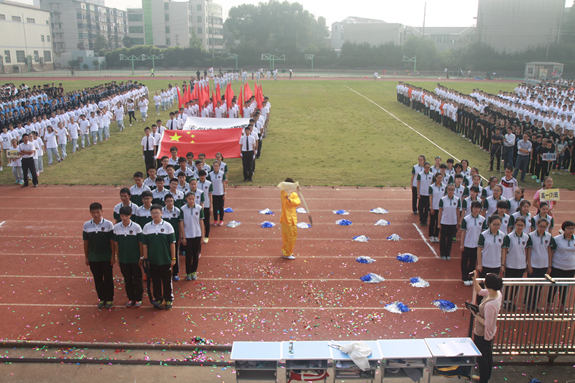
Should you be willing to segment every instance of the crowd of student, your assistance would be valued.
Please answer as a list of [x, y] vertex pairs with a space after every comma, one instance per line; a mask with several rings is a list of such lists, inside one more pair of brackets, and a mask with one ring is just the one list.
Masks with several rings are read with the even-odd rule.
[[[217, 153], [211, 165], [206, 163], [205, 155], [201, 152], [196, 160], [192, 151], [180, 156], [177, 147], [170, 147], [170, 156], [156, 158], [163, 131], [182, 129], [188, 117], [199, 115], [197, 100], [193, 100], [178, 111], [172, 112], [165, 128], [160, 120], [145, 129], [141, 144], [148, 178], [141, 171], [134, 174], [134, 185], [120, 190], [120, 202], [114, 208], [114, 224], [102, 217], [102, 205], [94, 202], [90, 207], [92, 219], [84, 224], [83, 233], [85, 260], [94, 277], [100, 308], [113, 308], [113, 264], [118, 262], [124, 279], [128, 301], [126, 307], [141, 307], [143, 294], [143, 282], [149, 274], [151, 286], [150, 297], [152, 305], [158, 309], [171, 309], [174, 300], [172, 283], [180, 280], [180, 256], [185, 257], [185, 279], [189, 281], [196, 280], [202, 245], [209, 243], [210, 227], [224, 226], [224, 206], [226, 197], [228, 168], [221, 153]], [[251, 119], [239, 143], [244, 159], [244, 178], [251, 181], [251, 174], [255, 168], [255, 160], [261, 153], [261, 141], [264, 136], [269, 120], [271, 106], [266, 96], [262, 109], [257, 109], [255, 99], [249, 99], [242, 112]], [[203, 108], [209, 111], [206, 117], [219, 117], [215, 112], [217, 104], [210, 103]], [[167, 109], [172, 106], [172, 98], [163, 104], [160, 99], [160, 108]], [[233, 114], [237, 108], [224, 111], [222, 117]], [[252, 161], [245, 161], [246, 156]], [[211, 224], [212, 213], [214, 220]]]
[[[110, 124], [115, 121], [120, 132], [124, 129], [124, 116], [128, 112], [131, 127], [134, 108], [137, 102], [143, 119], [146, 119], [148, 90], [145, 85], [129, 82], [112, 82], [89, 88], [64, 93], [62, 86], [27, 87], [24, 83], [18, 88], [6, 86], [11, 90], [4, 93], [0, 105], [0, 137], [2, 148], [0, 156], [0, 172], [5, 162], [12, 170], [16, 183], [26, 187], [30, 176], [37, 187], [39, 174], [44, 171], [44, 155], [47, 156], [49, 167], [55, 161], [60, 162], [67, 157], [71, 145], [71, 152], [75, 153], [79, 148], [94, 145], [110, 137]], [[17, 151], [13, 154], [8, 158], [9, 151]]]
[[[546, 83], [530, 86], [523, 84], [518, 85], [513, 93], [500, 91], [498, 95], [489, 94], [478, 89], [467, 95], [437, 84], [434, 92], [400, 82], [397, 86], [397, 100], [416, 111], [423, 113], [435, 122], [460, 135], [491, 155], [490, 170], [494, 169], [494, 162], [499, 172], [502, 158], [504, 163], [504, 169], [511, 167], [515, 178], [521, 171], [521, 182], [527, 174], [540, 183], [547, 175], [563, 171], [575, 174], [575, 155], [574, 144], [575, 112], [573, 105], [575, 97], [574, 82], [565, 81], [560, 84]], [[557, 155], [555, 160], [543, 158], [549, 153]]]
[[[492, 272], [508, 278], [521, 278], [525, 275], [534, 278], [542, 278], [546, 274], [560, 278], [575, 278], [575, 223], [570, 220], [563, 222], [558, 235], [554, 235], [555, 223], [553, 216], [557, 206], [557, 201], [541, 202], [541, 192], [553, 187], [552, 177], [544, 178], [544, 188], [536, 192], [531, 201], [525, 198], [524, 191], [513, 176], [511, 167], [507, 168], [502, 179], [494, 176], [489, 179], [488, 185], [484, 188], [476, 167], [470, 168], [467, 159], [455, 164], [453, 159], [448, 159], [445, 164], [437, 156], [433, 167], [422, 154], [418, 159], [418, 164], [413, 167], [411, 177], [413, 214], [419, 215], [420, 225], [429, 227], [428, 235], [430, 243], [439, 243], [440, 259], [451, 260], [452, 243], [456, 241], [457, 231], [461, 231], [460, 243], [461, 257], [461, 279], [466, 286], [472, 286], [472, 272], [477, 269], [481, 278]], [[524, 301], [528, 309], [538, 310], [538, 297]], [[507, 296], [504, 303], [509, 310], [515, 309], [515, 296]], [[566, 294], [562, 293], [558, 307], [560, 311], [566, 310], [565, 305]], [[549, 296], [547, 308], [551, 308], [554, 297]], [[529, 212], [533, 206], [537, 212]]]

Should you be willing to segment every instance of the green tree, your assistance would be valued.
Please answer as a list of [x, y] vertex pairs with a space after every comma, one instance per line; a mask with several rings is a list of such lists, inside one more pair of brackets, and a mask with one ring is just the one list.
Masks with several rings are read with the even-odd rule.
[[98, 70], [100, 66], [99, 60], [93, 60], [92, 64], [93, 64], [95, 70]]
[[80, 64], [79, 60], [76, 59], [68, 61], [68, 66], [73, 69], [78, 69], [80, 68]]
[[125, 35], [122, 40], [122, 43], [124, 47], [129, 48], [133, 46], [133, 42], [131, 38], [127, 35]]
[[[442, 65], [439, 54], [434, 42], [429, 39], [424, 39], [418, 36], [410, 36], [402, 47], [402, 54], [410, 58], [415, 57], [417, 58], [417, 68], [424, 70], [441, 69]], [[413, 64], [407, 63], [411, 66]]]
[[107, 49], [108, 47], [108, 43], [106, 38], [102, 35], [97, 35], [96, 39], [94, 43], [94, 51], [98, 51]]
[[190, 38], [189, 45], [192, 49], [193, 48], [203, 49], [202, 43], [200, 39], [197, 36], [195, 27], [193, 27], [192, 30], [192, 34]]

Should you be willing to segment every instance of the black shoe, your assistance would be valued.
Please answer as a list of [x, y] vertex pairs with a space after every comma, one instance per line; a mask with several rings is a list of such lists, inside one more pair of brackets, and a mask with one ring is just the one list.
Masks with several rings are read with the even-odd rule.
[[35, 188], [39, 186], [36, 184], [32, 186]]
[[415, 215], [419, 215], [420, 214], [416, 211], [413, 211], [414, 216]]
[[426, 222], [421, 222], [420, 225], [423, 226], [428, 226], [428, 223]]
[[492, 172], [493, 170], [493, 168], [490, 168], [489, 171]]
[[243, 182], [247, 182], [248, 180], [247, 179], [243, 179]]
[[253, 181], [251, 178], [247, 180], [250, 182], [254, 182]]
[[21, 188], [29, 187], [28, 186], [28, 185], [22, 185]]
[[151, 302], [153, 307], [159, 310], [163, 310], [163, 306], [161, 305], [162, 304], [156, 301], [153, 301]]

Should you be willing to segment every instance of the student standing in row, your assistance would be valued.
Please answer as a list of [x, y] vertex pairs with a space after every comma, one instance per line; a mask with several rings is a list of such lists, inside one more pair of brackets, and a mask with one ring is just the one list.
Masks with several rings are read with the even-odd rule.
[[424, 170], [416, 176], [418, 207], [420, 222], [421, 226], [426, 226], [430, 208], [430, 187], [433, 182], [433, 175], [431, 171], [431, 166], [429, 162], [424, 162]]
[[445, 187], [443, 183], [444, 174], [436, 173], [433, 179], [433, 184], [429, 187], [430, 209], [429, 238], [431, 243], [439, 243], [439, 231], [438, 224], [439, 206], [439, 202], [445, 195]]
[[144, 226], [142, 236], [143, 254], [144, 260], [149, 260], [149, 269], [153, 290], [153, 298], [152, 305], [159, 310], [163, 309], [162, 303], [165, 303], [165, 309], [171, 309], [173, 304], [172, 276], [171, 269], [174, 265], [176, 261], [175, 246], [176, 241], [173, 227], [162, 219], [162, 206], [158, 205], [152, 205], [150, 211], [153, 220]]
[[180, 217], [180, 241], [182, 245], [186, 260], [186, 279], [188, 281], [197, 279], [197, 272], [199, 260], [199, 253], [201, 246], [201, 241], [204, 234], [204, 211], [201, 205], [195, 203], [196, 197], [195, 192], [188, 192], [186, 195], [186, 205], [182, 206]]
[[411, 176], [411, 182], [410, 182], [412, 190], [412, 210], [414, 215], [418, 215], [418, 205], [417, 182], [417, 175], [424, 170], [425, 156], [421, 155], [418, 158], [418, 164], [414, 165], [412, 169]]
[[21, 157], [22, 168], [23, 176], [23, 183], [22, 187], [28, 187], [28, 172], [32, 174], [33, 187], [38, 187], [38, 178], [36, 168], [34, 161], [34, 154], [36, 149], [33, 143], [29, 142], [29, 136], [26, 132], [22, 136], [22, 143], [18, 147], [18, 153]]
[[441, 230], [440, 239], [440, 255], [442, 260], [450, 260], [451, 258], [450, 254], [455, 233], [460, 222], [461, 208], [461, 202], [459, 198], [454, 195], [455, 187], [451, 184], [447, 186], [447, 195], [442, 198], [439, 202], [439, 216], [438, 218], [439, 222], [438, 226]]
[[[562, 223], [563, 234], [560, 234], [554, 237], [554, 242], [551, 246], [553, 253], [551, 263], [552, 268], [550, 276], [554, 278], [575, 278], [575, 222], [569, 220]], [[557, 311], [561, 313], [565, 313], [569, 312], [569, 308], [565, 306], [569, 287], [550, 288], [547, 309], [549, 311], [553, 311], [553, 306], [555, 294], [559, 292], [559, 298], [557, 304]]]
[[[203, 191], [203, 194], [205, 198], [204, 203], [204, 230], [205, 230], [203, 243], [209, 243], [210, 221], [212, 205], [213, 191], [213, 186], [212, 182], [206, 179], [206, 171], [202, 169], [198, 171], [199, 179], [197, 185], [198, 189]], [[216, 225], [216, 222], [213, 223]]]
[[121, 272], [124, 278], [124, 282], [126, 293], [128, 300], [126, 307], [134, 307], [139, 308], [142, 304], [143, 290], [142, 273], [141, 266], [143, 261], [142, 250], [142, 230], [140, 226], [131, 220], [133, 210], [131, 206], [122, 206], [119, 210], [120, 221], [113, 227], [114, 255], [119, 264]]
[[179, 221], [181, 213], [180, 209], [175, 206], [175, 200], [173, 194], [167, 193], [164, 198], [165, 205], [162, 209], [162, 219], [167, 222], [173, 227], [174, 231], [174, 235], [176, 239], [176, 263], [172, 267], [172, 275], [173, 281], [177, 282], [181, 279], [179, 279], [180, 264], [179, 260], [180, 246], [181, 243], [179, 233]]
[[481, 210], [481, 201], [473, 201], [470, 206], [471, 212], [462, 219], [461, 224], [462, 235], [460, 248], [462, 252], [461, 266], [462, 280], [466, 286], [470, 286], [473, 284], [472, 277], [472, 273], [475, 269], [477, 262], [477, 250], [479, 237], [483, 230], [485, 218], [479, 214]]
[[[524, 217], [518, 217], [515, 221], [515, 229], [504, 238], [502, 249], [502, 262], [505, 266], [505, 278], [522, 278], [530, 261], [532, 243], [529, 235], [523, 232], [526, 225]], [[506, 291], [504, 302], [504, 308], [509, 311], [514, 311], [516, 307], [514, 300], [518, 289], [510, 286]]]
[[121, 220], [121, 216], [120, 209], [125, 206], [131, 208], [131, 214], [135, 214], [138, 207], [139, 206], [130, 201], [131, 193], [129, 188], [122, 188], [120, 191], [120, 196], [121, 202], [117, 204], [114, 208], [113, 217], [117, 225]]
[[151, 135], [151, 130], [148, 126], [144, 128], [145, 135], [142, 139], [141, 144], [143, 152], [143, 158], [145, 162], [145, 168], [148, 169], [151, 167], [155, 167], [156, 151], [156, 143], [155, 139]]
[[480, 278], [484, 278], [487, 274], [492, 273], [498, 275], [500, 274], [502, 268], [504, 268], [501, 263], [502, 245], [506, 234], [500, 231], [501, 223], [501, 217], [496, 214], [492, 214], [487, 220], [488, 224], [488, 229], [482, 232], [479, 237], [477, 249], [477, 270], [479, 273]]
[[114, 288], [113, 279], [113, 266], [115, 259], [112, 255], [112, 249], [114, 248], [113, 237], [114, 224], [102, 217], [103, 208], [99, 202], [91, 203], [89, 208], [92, 219], [83, 224], [83, 244], [86, 266], [89, 266], [93, 276], [96, 290], [99, 301], [97, 307], [109, 309], [113, 307]]
[[[536, 224], [536, 230], [529, 234], [532, 245], [530, 263], [527, 267], [528, 278], [544, 278], [545, 274], [551, 274], [552, 271], [550, 263], [553, 254], [551, 249], [554, 244], [554, 238], [546, 231], [549, 224], [546, 219], [540, 219]], [[540, 287], [535, 286], [527, 287], [525, 299], [526, 309], [539, 311], [538, 307], [540, 291]]]
[[241, 136], [239, 142], [242, 153], [242, 157], [243, 171], [244, 181], [252, 181], [253, 167], [253, 159], [256, 142], [253, 136], [251, 136], [251, 130], [248, 125], [244, 130], [245, 134]]
[[214, 224], [218, 223], [218, 226], [223, 226], [224, 222], [223, 220], [224, 216], [224, 205], [226, 193], [226, 189], [227, 181], [226, 175], [224, 171], [220, 169], [220, 164], [217, 160], [213, 164], [213, 171], [208, 174], [212, 183], [213, 191], [213, 202]]

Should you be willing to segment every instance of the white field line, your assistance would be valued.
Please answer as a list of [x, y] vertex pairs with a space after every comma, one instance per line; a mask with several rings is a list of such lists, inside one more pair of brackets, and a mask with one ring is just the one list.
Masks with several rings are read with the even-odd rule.
[[435, 250], [433, 248], [429, 243], [427, 239], [419, 228], [416, 223], [413, 223], [413, 225], [416, 229], [427, 246], [428, 246], [435, 256], [435, 258], [440, 258], [437, 254]]

